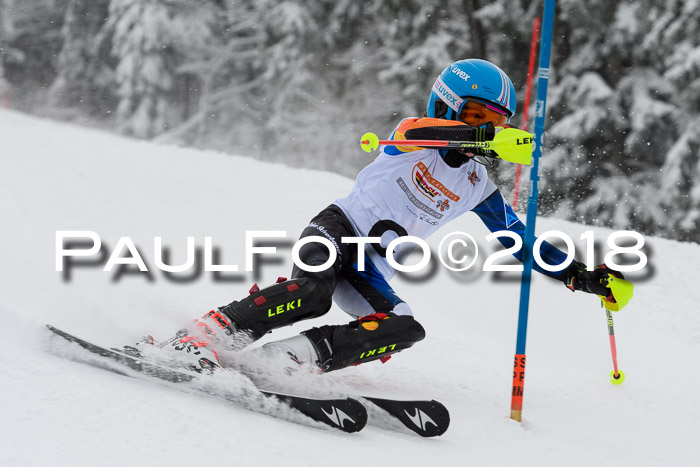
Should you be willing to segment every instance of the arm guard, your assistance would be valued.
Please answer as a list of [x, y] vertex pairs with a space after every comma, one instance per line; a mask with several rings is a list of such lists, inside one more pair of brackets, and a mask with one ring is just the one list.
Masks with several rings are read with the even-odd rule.
[[460, 122], [429, 118], [422, 118], [411, 124], [404, 134], [406, 139], [446, 140], [455, 141], [488, 141], [493, 140], [495, 133], [495, 128], [491, 125], [479, 128], [469, 126]]
[[493, 127], [481, 128], [472, 127], [464, 125], [465, 126], [434, 126], [412, 129], [405, 132], [406, 139], [427, 140], [469, 141], [473, 141], [480, 142], [493, 140], [495, 134]]

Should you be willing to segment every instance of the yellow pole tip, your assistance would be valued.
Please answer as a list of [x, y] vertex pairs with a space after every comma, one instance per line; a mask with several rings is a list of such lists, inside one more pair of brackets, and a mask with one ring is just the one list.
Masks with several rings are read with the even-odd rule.
[[625, 375], [623, 371], [618, 369], [618, 375], [619, 376], [615, 377], [615, 370], [612, 370], [609, 375], [611, 377], [610, 382], [615, 385], [619, 385], [623, 383], [625, 379]]

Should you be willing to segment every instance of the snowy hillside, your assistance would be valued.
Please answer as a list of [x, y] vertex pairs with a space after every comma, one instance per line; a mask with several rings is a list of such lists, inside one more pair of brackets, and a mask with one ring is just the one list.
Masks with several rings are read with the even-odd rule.
[[[693, 270], [700, 261], [700, 246], [650, 238], [650, 269], [630, 276], [637, 279], [634, 301], [615, 317], [619, 361], [628, 378], [620, 387], [607, 382], [611, 364], [605, 317], [595, 296], [567, 291], [560, 283], [536, 276], [533, 286], [527, 352], [528, 360], [522, 425], [509, 419], [512, 362], [515, 346], [519, 282], [495, 280], [493, 273], [454, 275], [439, 265], [434, 276], [424, 280], [397, 279], [392, 283], [398, 294], [410, 304], [427, 332], [427, 339], [383, 365], [375, 362], [318, 377], [318, 385], [378, 396], [439, 399], [450, 409], [452, 422], [447, 434], [431, 440], [371, 425], [353, 435], [259, 414], [176, 385], [118, 375], [80, 362], [86, 358], [81, 348], [52, 339], [42, 325], [48, 322], [110, 347], [131, 343], [146, 333], [164, 339], [181, 325], [215, 307], [245, 296], [253, 281], [264, 285], [290, 273], [290, 245], [313, 215], [349, 190], [353, 181], [333, 174], [261, 163], [248, 158], [150, 144], [2, 110], [0, 114], [0, 216], [2, 224], [0, 259], [0, 328], [3, 338], [0, 365], [0, 466], [140, 466], [169, 465], [302, 466], [551, 465], [688, 465], [694, 461], [700, 416], [696, 393], [700, 383], [697, 361], [700, 350], [700, 295]], [[287, 230], [287, 243], [252, 273], [188, 273], [191, 278], [177, 281], [155, 267], [153, 238], [159, 236], [172, 252], [168, 264], [184, 263], [186, 238], [192, 235], [199, 247], [208, 236], [220, 251], [219, 263], [245, 265], [245, 230]], [[151, 273], [103, 273], [102, 263], [71, 268], [69, 277], [55, 270], [55, 233], [59, 231], [96, 231], [108, 256], [122, 236], [132, 238]], [[486, 248], [485, 229], [475, 215], [466, 215], [429, 241], [435, 249], [445, 233], [458, 230], [469, 232]], [[562, 230], [576, 240], [585, 230], [594, 230], [602, 243], [610, 231], [549, 219], [539, 219], [537, 231]], [[348, 322], [348, 317], [335, 307], [325, 317], [277, 331], [262, 341], [293, 335], [316, 324]], [[245, 379], [228, 377], [221, 383], [246, 386]], [[307, 392], [319, 390], [312, 379]]]

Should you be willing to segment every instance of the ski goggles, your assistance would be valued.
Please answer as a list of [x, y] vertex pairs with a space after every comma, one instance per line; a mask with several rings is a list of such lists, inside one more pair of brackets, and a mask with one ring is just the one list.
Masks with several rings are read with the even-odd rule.
[[490, 122], [495, 126], [501, 126], [507, 123], [510, 117], [507, 112], [491, 104], [486, 103], [470, 98], [466, 98], [459, 115], [459, 120], [471, 126], [478, 127]]

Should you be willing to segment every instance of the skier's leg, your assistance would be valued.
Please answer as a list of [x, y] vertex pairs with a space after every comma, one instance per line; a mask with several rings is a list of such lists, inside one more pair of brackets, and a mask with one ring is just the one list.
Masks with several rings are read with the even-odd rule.
[[344, 269], [336, 287], [333, 300], [342, 310], [354, 317], [361, 317], [376, 313], [392, 312], [398, 315], [413, 315], [411, 308], [395, 292], [377, 269], [369, 258], [365, 256], [365, 271], [357, 271], [354, 267]]
[[425, 330], [412, 316], [412, 312], [406, 303], [397, 296], [368, 258], [366, 258], [366, 271], [360, 272], [353, 268], [345, 269], [340, 279], [333, 299], [344, 311], [359, 318], [346, 325], [324, 326], [310, 329], [292, 338], [266, 344], [262, 349], [271, 355], [281, 355], [285, 358], [290, 358], [298, 364], [310, 363], [324, 372], [331, 371], [366, 362], [379, 359], [385, 362], [391, 354], [410, 347], [425, 337]]
[[210, 369], [220, 364], [217, 350], [228, 349], [241, 349], [258, 339], [271, 330], [301, 320], [323, 315], [330, 309], [332, 301], [332, 292], [324, 282], [315, 277], [301, 277], [296, 279], [288, 280], [283, 279], [276, 284], [261, 290], [254, 288], [248, 297], [211, 311], [194, 321], [193, 325], [179, 330], [174, 337], [158, 343], [145, 341], [134, 346], [126, 346], [123, 350], [134, 355], [161, 357], [158, 348], [167, 348], [177, 351], [177, 358], [187, 363], [186, 367], [199, 371]]
[[[292, 280], [280, 278], [276, 284], [261, 290], [254, 284], [248, 297], [211, 311], [195, 321], [193, 326], [179, 330], [173, 338], [157, 343], [152, 338], [135, 346], [127, 346], [124, 350], [137, 355], [148, 353], [153, 349], [167, 347], [187, 354], [191, 361], [190, 366], [199, 371], [211, 367], [210, 363], [219, 363], [216, 349], [228, 348], [241, 349], [271, 330], [302, 320], [324, 315], [331, 307], [333, 294], [342, 263], [349, 258], [349, 246], [341, 242], [342, 236], [354, 236], [354, 231], [349, 221], [337, 206], [332, 205], [319, 213], [302, 233], [301, 238], [322, 235], [337, 246], [337, 259], [327, 270], [310, 273], [294, 267]], [[308, 243], [300, 249], [300, 259], [309, 266], [325, 264], [331, 255], [326, 248], [316, 243]]]
[[304, 331], [298, 336], [264, 345], [262, 350], [274, 354], [282, 354], [300, 364], [310, 363], [323, 372], [327, 372], [379, 359], [384, 362], [389, 359], [391, 354], [408, 348], [425, 337], [424, 328], [411, 316], [403, 316], [390, 313], [377, 313], [360, 318], [345, 325], [328, 325]]
[[[341, 237], [355, 235], [352, 227], [345, 215], [337, 206], [332, 205], [320, 212], [303, 231], [300, 238], [312, 236], [325, 236], [336, 248], [336, 260], [329, 268], [318, 272], [308, 272], [294, 266], [291, 280], [284, 280], [272, 286], [260, 290], [254, 287], [248, 297], [219, 308], [218, 312], [228, 320], [227, 327], [236, 335], [245, 334], [248, 338], [248, 343], [261, 337], [271, 330], [303, 320], [317, 317], [324, 314], [331, 308], [332, 298], [343, 263], [350, 256], [349, 245], [341, 242]], [[318, 266], [326, 263], [331, 255], [326, 247], [315, 242], [304, 244], [299, 250], [299, 259], [308, 266]]]

